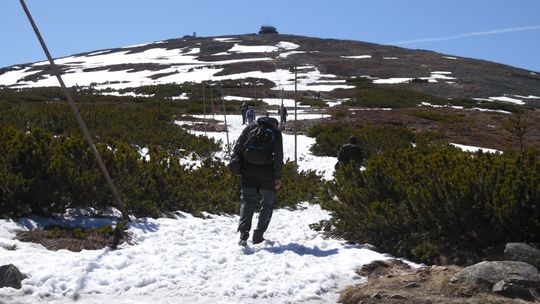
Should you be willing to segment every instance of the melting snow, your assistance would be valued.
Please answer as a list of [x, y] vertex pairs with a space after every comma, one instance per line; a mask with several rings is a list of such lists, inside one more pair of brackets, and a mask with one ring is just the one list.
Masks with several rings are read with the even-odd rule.
[[372, 58], [372, 56], [370, 55], [360, 55], [356, 56], [340, 56], [341, 58], [356, 59], [361, 59]]
[[526, 103], [521, 100], [522, 99], [517, 99], [504, 96], [500, 97], [489, 97], [490, 100], [495, 101], [499, 101], [512, 103], [520, 105], [524, 105]]
[[464, 151], [469, 152], [475, 152], [480, 150], [486, 153], [496, 153], [501, 151], [494, 149], [484, 148], [472, 146], [465, 145], [453, 143], [449, 143], [452, 145], [459, 148]]

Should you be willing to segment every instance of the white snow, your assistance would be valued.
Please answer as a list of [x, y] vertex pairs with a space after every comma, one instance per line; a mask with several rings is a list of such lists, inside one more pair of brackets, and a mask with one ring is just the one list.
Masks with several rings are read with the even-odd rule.
[[300, 47], [299, 45], [291, 42], [282, 41], [277, 44], [277, 46], [278, 48], [288, 50], [292, 50], [296, 49]]
[[523, 99], [540, 99], [540, 97], [538, 96], [531, 95], [525, 96], [518, 95], [514, 95], [515, 97]]
[[[236, 232], [238, 217], [209, 215], [208, 219], [196, 218], [188, 214], [178, 212], [175, 219], [137, 219], [131, 222], [129, 230], [133, 235], [135, 245], [122, 245], [120, 250], [112, 251], [108, 249], [77, 252], [46, 250], [40, 245], [13, 240], [15, 231], [42, 225], [41, 219], [24, 219], [17, 223], [4, 220], [0, 221], [0, 241], [4, 246], [15, 245], [17, 250], [0, 249], [0, 264], [14, 263], [28, 278], [24, 280], [20, 290], [9, 288], [0, 289], [0, 298], [8, 303], [83, 303], [87, 304], [122, 303], [336, 303], [338, 290], [349, 284], [359, 283], [365, 280], [354, 273], [354, 268], [377, 259], [386, 259], [390, 257], [361, 246], [349, 245], [340, 240], [328, 239], [309, 229], [309, 224], [328, 218], [328, 213], [313, 205], [304, 204], [299, 211], [275, 210], [271, 225], [265, 236], [271, 241], [258, 245], [250, 245], [244, 249], [236, 244], [238, 236]], [[67, 222], [82, 224], [86, 219], [69, 217]], [[108, 221], [102, 219], [97, 225]]]
[[254, 46], [250, 46], [238, 44], [235, 44], [232, 48], [228, 50], [228, 52], [239, 53], [266, 53], [273, 52], [278, 50], [278, 47], [274, 46], [264, 46], [266, 45], [258, 46], [260, 45]]
[[524, 105], [526, 103], [521, 100], [522, 99], [511, 98], [506, 96], [503, 96], [499, 97], [489, 97], [490, 100], [495, 101], [499, 101], [512, 103], [520, 105]]
[[412, 80], [412, 78], [389, 78], [387, 79], [377, 79], [373, 80], [373, 83], [380, 84], [393, 84], [406, 83]]
[[372, 58], [372, 56], [370, 55], [359, 55], [355, 56], [340, 56], [341, 58], [354, 59], [361, 59]]
[[400, 58], [397, 57], [383, 57], [384, 60], [396, 60]]
[[443, 56], [442, 58], [453, 60], [457, 60], [459, 58], [455, 57], [447, 56]]
[[239, 42], [236, 38], [230, 37], [223, 37], [221, 38], [215, 38], [212, 40], [219, 42]]
[[[426, 80], [431, 83], [436, 83], [438, 79], [445, 80], [452, 80], [456, 79], [456, 78], [448, 76], [452, 72], [438, 71], [431, 72], [431, 75], [428, 77], [420, 77], [417, 79]], [[378, 84], [398, 84], [411, 82], [414, 78], [389, 78], [387, 79], [375, 79], [371, 82]]]
[[478, 147], [474, 146], [462, 145], [463, 144], [449, 143], [452, 145], [459, 148], [464, 151], [469, 152], [475, 152], [480, 150], [486, 153], [495, 153], [500, 152], [499, 150], [487, 148]]
[[279, 57], [284, 58], [286, 58], [291, 55], [295, 54], [299, 54], [306, 53], [305, 51], [287, 51], [289, 52], [284, 52], [279, 54]]

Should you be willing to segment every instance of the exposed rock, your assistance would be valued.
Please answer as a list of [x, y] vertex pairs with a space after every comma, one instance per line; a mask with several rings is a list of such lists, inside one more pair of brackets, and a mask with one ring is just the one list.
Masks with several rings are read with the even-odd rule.
[[527, 287], [536, 286], [540, 283], [540, 277], [536, 268], [526, 263], [513, 261], [485, 261], [465, 268], [455, 277], [459, 280], [464, 280], [476, 284], [485, 284], [490, 288], [499, 281], [503, 280], [507, 282], [516, 284]]
[[377, 292], [377, 293], [372, 294], [371, 297], [373, 299], [381, 299], [382, 297], [382, 295], [381, 294]]
[[493, 286], [492, 291], [503, 296], [511, 298], [519, 298], [524, 299], [528, 301], [534, 301], [535, 299], [531, 292], [528, 288], [501, 280]]
[[[367, 268], [371, 269], [367, 283], [351, 286], [342, 291], [338, 302], [345, 304], [460, 304], [468, 303], [483, 304], [522, 304], [527, 303], [523, 298], [510, 298], [498, 293], [494, 293], [490, 287], [472, 284], [464, 280], [456, 280], [453, 284], [451, 279], [462, 271], [462, 267], [451, 265], [444, 267], [435, 266], [418, 268], [405, 268], [388, 260], [372, 264], [364, 269], [368, 274]], [[538, 290], [529, 290], [539, 301]], [[517, 293], [521, 292], [518, 288]], [[362, 272], [361, 268], [358, 272]]]
[[6, 265], [0, 266], [0, 288], [7, 287], [11, 287], [16, 289], [20, 289], [22, 287], [21, 284], [22, 281], [25, 277], [19, 270], [17, 267], [12, 264], [8, 264], [10, 265]]
[[406, 297], [402, 295], [398, 294], [392, 294], [390, 297], [390, 298], [395, 299], [405, 299]]
[[367, 277], [380, 275], [384, 272], [390, 279], [394, 274], [386, 272], [390, 269], [410, 269], [411, 267], [405, 263], [400, 260], [394, 259], [388, 260], [377, 260], [363, 266], [355, 272], [361, 276], [367, 276]]
[[504, 253], [509, 260], [525, 262], [539, 269], [540, 269], [540, 250], [530, 245], [523, 243], [508, 243], [505, 248]]

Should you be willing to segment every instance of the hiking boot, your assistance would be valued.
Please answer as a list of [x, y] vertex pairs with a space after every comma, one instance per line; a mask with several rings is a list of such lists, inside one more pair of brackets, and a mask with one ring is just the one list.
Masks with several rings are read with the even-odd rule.
[[261, 243], [265, 240], [262, 234], [260, 234], [254, 233], [253, 238], [253, 244], [257, 244]]
[[247, 241], [249, 237], [249, 232], [241, 232], [240, 234], [240, 238], [239, 245], [241, 246], [245, 246], [247, 245]]

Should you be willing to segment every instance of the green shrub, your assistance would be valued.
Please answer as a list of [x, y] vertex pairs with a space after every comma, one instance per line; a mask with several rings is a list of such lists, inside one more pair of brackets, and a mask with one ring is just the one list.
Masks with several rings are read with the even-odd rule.
[[361, 86], [356, 89], [356, 98], [344, 102], [343, 105], [348, 106], [373, 107], [382, 108], [398, 108], [415, 107], [422, 102], [428, 102], [436, 104], [447, 101], [446, 99], [406, 89], [393, 88], [386, 86], [379, 86], [367, 87]]
[[325, 101], [321, 99], [313, 98], [301, 97], [298, 101], [300, 105], [315, 107], [328, 107], [328, 105]]
[[320, 201], [323, 207], [331, 211], [334, 232], [352, 241], [372, 244], [384, 251], [430, 263], [469, 263], [484, 257], [491, 248], [503, 245], [507, 242], [540, 242], [540, 219], [540, 161], [539, 154], [529, 151], [522, 165], [514, 155], [486, 154], [479, 152], [473, 155], [445, 145], [421, 146], [414, 148], [388, 150], [380, 155], [375, 156], [367, 162], [365, 171], [360, 171], [351, 166], [340, 168], [336, 171], [336, 179], [327, 184]]
[[293, 162], [285, 162], [283, 170], [282, 188], [277, 191], [276, 208], [291, 207], [293, 208], [301, 202], [312, 201], [315, 199], [323, 183], [321, 178], [314, 170], [298, 171], [297, 168]]
[[446, 113], [442, 114], [438, 112], [426, 110], [421, 110], [423, 111], [415, 111], [408, 114], [415, 117], [417, 117], [438, 122], [449, 123], [453, 123], [463, 121], [463, 118], [458, 115], [454, 114]]
[[372, 155], [380, 153], [384, 150], [410, 146], [415, 140], [415, 135], [408, 129], [404, 127], [390, 126], [379, 128], [361, 125], [351, 122], [336, 122], [332, 123], [315, 125], [308, 130], [308, 136], [315, 137], [316, 141], [311, 148], [311, 152], [315, 155], [337, 157], [340, 148], [343, 144], [347, 143], [350, 136], [353, 135], [357, 137], [358, 145], [362, 148], [367, 159]]

